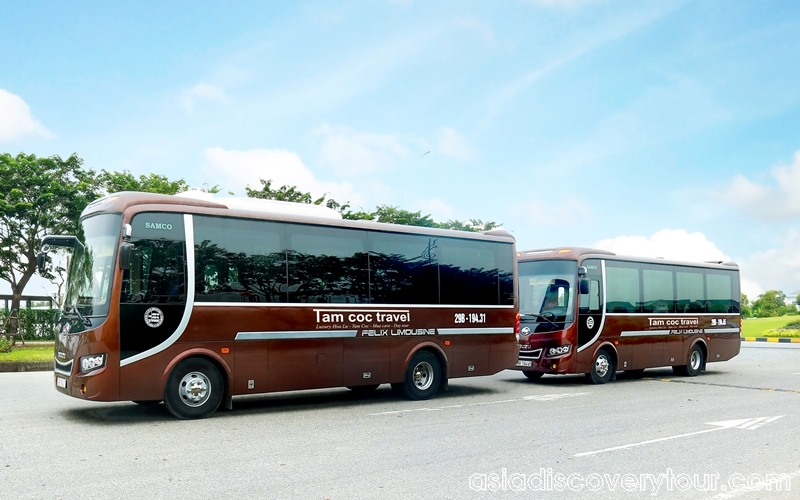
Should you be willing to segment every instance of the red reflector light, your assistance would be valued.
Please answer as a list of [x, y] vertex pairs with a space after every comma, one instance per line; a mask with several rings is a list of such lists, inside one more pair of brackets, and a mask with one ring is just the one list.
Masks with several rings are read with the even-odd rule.
[[448, 340], [444, 342], [445, 346], [449, 346], [451, 345], [451, 341]]
[[221, 348], [221, 353], [224, 354], [228, 354], [230, 351], [230, 349], [226, 347], [225, 348]]
[[519, 334], [520, 332], [520, 319], [521, 315], [518, 313], [516, 314], [515, 325], [515, 333]]

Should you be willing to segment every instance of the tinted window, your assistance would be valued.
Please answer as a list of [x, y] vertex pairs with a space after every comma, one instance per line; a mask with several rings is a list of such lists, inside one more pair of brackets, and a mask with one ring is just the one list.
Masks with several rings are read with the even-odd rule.
[[733, 289], [731, 275], [728, 271], [713, 271], [707, 270], [706, 275], [707, 312], [712, 313], [724, 313], [733, 312], [732, 295]]
[[439, 304], [438, 257], [440, 250], [438, 238], [414, 235], [376, 232], [369, 234], [370, 253], [369, 260], [371, 275], [371, 302], [393, 304]]
[[637, 265], [610, 261], [606, 263], [606, 290], [607, 294], [606, 311], [610, 313], [631, 313], [640, 311], [640, 300], [639, 271]]
[[441, 243], [441, 256], [439, 262], [440, 300], [441, 304], [498, 304], [500, 288], [499, 272], [496, 251], [498, 247], [495, 243], [452, 239], [439, 239]]
[[740, 303], [741, 295], [739, 279], [739, 271], [728, 271], [731, 277], [733, 290], [732, 297], [732, 312], [736, 313], [740, 313]]
[[674, 298], [673, 275], [672, 268], [668, 266], [655, 266], [643, 265], [642, 274], [643, 308], [644, 312], [655, 313], [671, 313], [675, 312]]
[[537, 323], [534, 332], [538, 333], [557, 330], [562, 328], [561, 323], [573, 321], [576, 296], [577, 261], [564, 260], [543, 260], [539, 261], [524, 261], [519, 263], [519, 293], [521, 321]]
[[589, 294], [580, 294], [580, 313], [595, 313], [600, 312], [600, 284], [599, 280], [587, 278], [582, 279], [587, 279], [589, 286]]
[[162, 303], [185, 302], [186, 298], [185, 279], [185, 247], [183, 242], [163, 240], [143, 240], [132, 238], [131, 241], [134, 245], [130, 262], [130, 269], [124, 271], [120, 303]]
[[283, 250], [284, 224], [250, 220], [194, 216], [195, 233], [196, 284], [195, 288], [196, 300], [202, 302], [285, 302], [287, 298], [286, 254]]
[[701, 313], [705, 312], [705, 300], [703, 271], [699, 269], [683, 268], [676, 269], [677, 313]]
[[289, 292], [289, 302], [312, 303], [365, 303], [369, 301], [368, 255], [366, 249], [366, 231], [324, 227], [287, 224]]

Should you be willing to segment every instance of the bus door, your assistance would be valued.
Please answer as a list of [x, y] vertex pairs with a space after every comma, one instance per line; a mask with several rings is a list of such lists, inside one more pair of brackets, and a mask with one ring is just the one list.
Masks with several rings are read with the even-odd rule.
[[[587, 259], [582, 263], [581, 274], [585, 269], [585, 274], [579, 275], [579, 280], [586, 283], [579, 283], [579, 291], [578, 328], [577, 350], [580, 352], [588, 349], [588, 353], [593, 351], [589, 348], [599, 339], [603, 323], [603, 303], [601, 262], [597, 259]], [[583, 362], [591, 362], [591, 358], [584, 360], [585, 355], [580, 357]]]
[[[183, 319], [187, 302], [185, 234], [182, 214], [164, 213], [141, 213], [132, 218], [130, 242], [133, 246], [129, 262], [129, 269], [124, 270], [120, 296], [119, 325], [121, 365], [126, 365], [158, 352], [158, 348], [176, 334]], [[132, 386], [127, 388], [121, 387], [123, 395], [138, 389]], [[120, 385], [127, 385], [124, 377]]]

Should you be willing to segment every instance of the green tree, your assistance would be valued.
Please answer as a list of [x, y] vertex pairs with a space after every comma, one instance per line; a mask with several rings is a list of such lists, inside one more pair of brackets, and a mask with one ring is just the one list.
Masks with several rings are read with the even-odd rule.
[[746, 294], [741, 294], [741, 312], [743, 317], [747, 318], [752, 317], [753, 313], [751, 305], [749, 300]]
[[165, 194], [171, 195], [188, 190], [189, 188], [188, 184], [182, 179], [170, 181], [166, 176], [153, 173], [146, 175], [140, 175], [138, 179], [130, 172], [126, 170], [119, 172], [109, 172], [103, 169], [97, 177], [98, 184], [109, 193], [125, 191], [136, 191]]
[[789, 312], [785, 303], [786, 297], [783, 292], [775, 290], [769, 290], [763, 294], [759, 295], [756, 301], [754, 301], [752, 306], [753, 314], [759, 317], [773, 317], [782, 315]]
[[[20, 153], [15, 157], [3, 152], [0, 156], [0, 278], [10, 283], [12, 294], [11, 309], [18, 309], [23, 291], [36, 269], [36, 255], [41, 245], [42, 237], [48, 234], [77, 234], [78, 222], [81, 211], [99, 195], [94, 172], [83, 168], [83, 161], [75, 153], [66, 159], [55, 156], [44, 158]], [[10, 334], [15, 334], [18, 325], [11, 325]], [[54, 276], [49, 274], [44, 277], [53, 280]]]
[[262, 186], [261, 190], [252, 189], [248, 187], [246, 189], [247, 197], [254, 198], [283, 201], [310, 204], [320, 205], [325, 201], [326, 195], [316, 199], [312, 199], [311, 193], [305, 193], [298, 190], [296, 186], [283, 186], [277, 189], [272, 189], [272, 179], [268, 180], [260, 179]]
[[302, 192], [295, 186], [289, 186], [285, 185], [276, 189], [272, 189], [272, 180], [259, 179], [262, 185], [261, 190], [246, 188], [247, 196], [253, 198], [275, 200], [320, 205], [324, 205], [339, 212], [344, 219], [357, 220], [374, 220], [378, 222], [459, 230], [475, 232], [487, 231], [502, 226], [494, 222], [484, 222], [479, 219], [472, 219], [467, 223], [453, 219], [443, 223], [435, 222], [430, 215], [423, 215], [421, 211], [413, 212], [389, 205], [380, 205], [372, 212], [361, 210], [352, 211], [349, 202], [341, 203], [333, 199], [327, 198], [327, 193], [318, 198], [314, 198], [310, 192]]

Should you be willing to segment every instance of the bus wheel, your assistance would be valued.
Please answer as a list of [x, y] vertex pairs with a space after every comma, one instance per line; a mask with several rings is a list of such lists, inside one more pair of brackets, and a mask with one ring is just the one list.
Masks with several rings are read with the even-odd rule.
[[200, 358], [189, 358], [180, 362], [171, 372], [166, 384], [164, 398], [165, 405], [174, 416], [181, 419], [197, 419], [209, 416], [219, 407], [223, 397], [224, 390], [222, 377], [216, 367], [210, 361]]
[[425, 351], [419, 351], [410, 360], [406, 373], [404, 384], [393, 384], [393, 388], [398, 389], [405, 398], [412, 400], [423, 400], [428, 399], [435, 394], [438, 389], [441, 382], [441, 370], [440, 365], [437, 359], [432, 353]]
[[605, 384], [610, 380], [615, 370], [613, 358], [612, 358], [607, 349], [601, 349], [596, 355], [593, 362], [591, 372], [586, 376], [588, 380], [595, 384]]
[[370, 384], [372, 385], [352, 386], [348, 386], [347, 388], [355, 393], [366, 393], [371, 392], [377, 389], [380, 384]]
[[699, 345], [695, 344], [690, 352], [688, 361], [686, 365], [677, 366], [673, 366], [673, 372], [678, 375], [694, 377], [699, 374], [702, 369], [704, 358], [703, 351]]
[[530, 370], [526, 370], [524, 371], [523, 372], [524, 376], [528, 378], [530, 380], [537, 380], [543, 377], [543, 372], [532, 371]]

